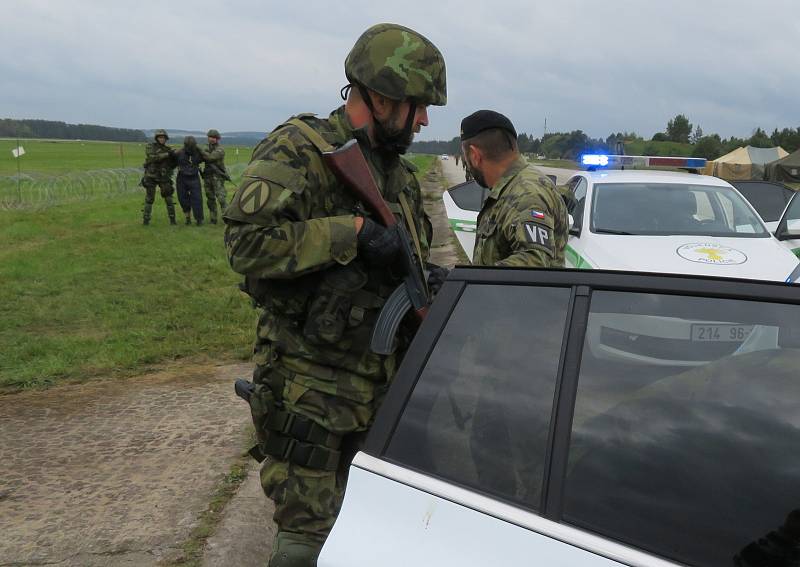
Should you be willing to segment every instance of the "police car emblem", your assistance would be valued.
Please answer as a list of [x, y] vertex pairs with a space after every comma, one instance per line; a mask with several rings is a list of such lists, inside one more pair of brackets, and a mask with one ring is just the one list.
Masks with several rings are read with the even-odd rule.
[[250, 215], [257, 213], [263, 208], [267, 201], [269, 196], [269, 186], [264, 180], [254, 180], [243, 189], [238, 202], [239, 209], [244, 213]]
[[688, 261], [705, 264], [720, 265], [738, 265], [747, 262], [747, 256], [742, 252], [738, 250], [716, 244], [704, 243], [693, 243], [683, 245], [676, 250], [677, 254]]

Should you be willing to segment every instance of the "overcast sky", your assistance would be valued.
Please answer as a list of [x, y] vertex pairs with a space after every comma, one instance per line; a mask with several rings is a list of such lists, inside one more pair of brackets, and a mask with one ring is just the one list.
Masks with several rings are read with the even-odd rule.
[[448, 139], [458, 134], [460, 119], [477, 108], [491, 108], [509, 115], [518, 130], [541, 136], [546, 117], [548, 132], [582, 129], [595, 138], [632, 130], [647, 137], [664, 129], [668, 119], [681, 112], [707, 133], [747, 136], [757, 127], [800, 127], [800, 73], [797, 68], [800, 25], [797, 0], [609, 0], [605, 2], [577, 0], [387, 1], [191, 1], [2, 0], [0, 31], [4, 46], [0, 62], [0, 117], [37, 118], [123, 127], [268, 131], [288, 116], [305, 111], [326, 114], [340, 104], [339, 90], [345, 83], [343, 61], [356, 38], [371, 24], [386, 21], [400, 23], [423, 33], [442, 50], [447, 64], [449, 105], [430, 111], [431, 124], [418, 139]]

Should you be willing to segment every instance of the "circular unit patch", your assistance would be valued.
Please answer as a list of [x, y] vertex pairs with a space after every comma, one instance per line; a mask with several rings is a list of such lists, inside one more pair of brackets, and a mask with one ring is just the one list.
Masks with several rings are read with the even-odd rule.
[[238, 202], [238, 206], [243, 213], [250, 215], [257, 213], [265, 206], [269, 197], [270, 189], [268, 184], [262, 180], [255, 180], [243, 188], [241, 195]]
[[742, 252], [738, 250], [716, 244], [700, 243], [684, 244], [676, 250], [677, 254], [688, 261], [705, 264], [718, 265], [738, 265], [747, 262], [747, 256]]

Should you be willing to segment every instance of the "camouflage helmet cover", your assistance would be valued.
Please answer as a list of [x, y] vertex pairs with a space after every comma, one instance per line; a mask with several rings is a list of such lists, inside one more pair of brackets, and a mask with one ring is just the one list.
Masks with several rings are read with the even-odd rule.
[[156, 139], [156, 141], [158, 137], [163, 136], [169, 141], [169, 137], [167, 133], [164, 129], [157, 129], [154, 134], [154, 139]]
[[447, 100], [446, 85], [446, 72], [444, 58], [436, 46], [426, 38], [413, 30], [396, 24], [383, 23], [371, 27], [361, 35], [349, 53], [345, 62], [345, 74], [350, 82], [360, 84], [388, 98], [395, 100], [403, 100], [411, 98], [423, 104], [445, 105]]
[[209, 129], [207, 133], [207, 137], [221, 138], [219, 131], [215, 129]]

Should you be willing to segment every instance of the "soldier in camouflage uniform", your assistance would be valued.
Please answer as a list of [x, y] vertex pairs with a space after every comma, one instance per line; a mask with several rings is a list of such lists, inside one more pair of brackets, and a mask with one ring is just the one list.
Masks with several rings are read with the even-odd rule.
[[174, 189], [172, 181], [172, 173], [176, 166], [175, 151], [165, 143], [169, 138], [165, 130], [161, 129], [155, 131], [154, 141], [147, 145], [145, 151], [144, 174], [141, 183], [146, 192], [145, 201], [143, 209], [143, 224], [148, 225], [151, 219], [152, 209], [156, 194], [156, 187], [159, 187], [167, 208], [170, 224], [176, 224], [175, 213], [175, 205], [173, 199]]
[[400, 246], [397, 231], [381, 227], [325, 165], [320, 154], [356, 139], [388, 204], [416, 240], [425, 259], [433, 231], [424, 210], [415, 165], [401, 157], [422, 125], [427, 125], [427, 106], [446, 104], [445, 65], [440, 51], [428, 40], [412, 30], [393, 24], [379, 24], [367, 30], [357, 41], [344, 64], [349, 84], [341, 93], [347, 102], [324, 119], [302, 113], [279, 126], [256, 147], [238, 190], [224, 216], [226, 227], [225, 243], [232, 269], [244, 275], [248, 292], [263, 309], [258, 324], [254, 355], [254, 390], [249, 401], [259, 440], [258, 451], [268, 456], [260, 473], [263, 490], [275, 503], [274, 518], [278, 526], [270, 567], [312, 567], [340, 509], [349, 464], [365, 435], [410, 338], [410, 330], [401, 334], [396, 355], [380, 356], [369, 351], [370, 337], [380, 308], [401, 279], [394, 262]]
[[564, 251], [568, 234], [568, 219], [566, 207], [552, 180], [528, 162], [518, 151], [516, 131], [508, 118], [494, 111], [481, 110], [462, 120], [461, 133], [463, 158], [468, 170], [477, 182], [491, 191], [479, 214], [473, 264], [491, 266], [564, 267]]
[[225, 167], [224, 160], [225, 152], [223, 147], [219, 144], [220, 134], [215, 128], [207, 131], [208, 145], [206, 149], [200, 149], [205, 164], [203, 174], [207, 204], [209, 211], [210, 221], [213, 225], [217, 223], [217, 201], [219, 204], [220, 210], [224, 212], [227, 206], [227, 196], [225, 186], [225, 181], [228, 176]]

